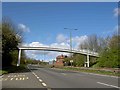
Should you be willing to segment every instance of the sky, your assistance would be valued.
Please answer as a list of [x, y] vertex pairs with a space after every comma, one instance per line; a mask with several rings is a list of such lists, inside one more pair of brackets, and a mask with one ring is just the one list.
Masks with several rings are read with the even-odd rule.
[[[98, 36], [106, 37], [106, 36], [111, 34], [117, 29], [118, 25], [118, 15], [120, 15], [117, 2], [13, 2], [3, 2], [2, 5], [2, 17], [9, 17], [23, 33], [24, 40], [23, 45], [26, 46], [33, 46], [31, 47], [40, 46], [46, 46], [62, 48], [69, 48], [69, 46], [70, 30], [72, 33], [72, 39], [73, 49], [77, 49], [80, 43], [81, 43], [88, 38], [88, 35], [96, 34]], [[62, 54], [69, 55], [66, 53], [51, 52], [31, 51], [26, 51], [26, 55], [31, 58], [39, 59], [43, 59], [48, 61], [54, 59], [58, 55]], [[64, 28], [68, 28], [69, 29], [64, 29]], [[74, 29], [78, 29], [79, 30], [74, 30]]]

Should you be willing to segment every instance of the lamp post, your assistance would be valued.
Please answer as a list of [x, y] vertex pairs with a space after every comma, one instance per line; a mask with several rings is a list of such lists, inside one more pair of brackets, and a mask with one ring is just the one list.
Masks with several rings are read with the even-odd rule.
[[79, 29], [75, 29], [67, 28], [63, 28], [66, 29], [70, 30], [70, 49], [72, 53], [72, 34], [71, 30], [77, 30]]

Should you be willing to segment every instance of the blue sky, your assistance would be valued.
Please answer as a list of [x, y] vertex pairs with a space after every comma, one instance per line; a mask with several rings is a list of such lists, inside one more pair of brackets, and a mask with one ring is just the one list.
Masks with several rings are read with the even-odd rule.
[[[118, 19], [117, 14], [118, 13], [116, 9], [117, 9], [118, 5], [117, 2], [106, 2], [108, 3], [102, 2], [103, 3], [97, 2], [95, 3], [91, 2], [87, 3], [83, 2], [71, 3], [70, 2], [64, 3], [66, 2], [52, 3], [35, 2], [29, 3], [22, 2], [16, 3], [7, 3], [7, 2], [2, 4], [2, 15], [5, 16], [9, 17], [18, 27], [20, 29], [24, 32], [24, 43], [25, 45], [36, 46], [59, 46], [65, 48], [65, 47], [68, 48], [69, 46], [69, 42], [66, 41], [69, 40], [69, 30], [65, 30], [64, 28], [69, 28], [73, 29], [76, 28], [79, 30], [75, 31], [72, 30], [73, 44], [73, 46], [74, 48], [85, 39], [87, 35], [96, 34], [99, 36], [104, 36], [104, 37], [112, 33], [117, 26], [118, 23], [117, 22]], [[40, 59], [44, 57], [42, 56], [40, 56], [41, 53], [35, 51], [33, 52], [26, 52], [32, 55], [32, 53], [35, 58]], [[46, 54], [46, 58], [49, 59], [53, 59], [58, 54], [51, 52], [53, 54], [48, 55], [48, 53]], [[36, 55], [34, 54], [37, 53]]]

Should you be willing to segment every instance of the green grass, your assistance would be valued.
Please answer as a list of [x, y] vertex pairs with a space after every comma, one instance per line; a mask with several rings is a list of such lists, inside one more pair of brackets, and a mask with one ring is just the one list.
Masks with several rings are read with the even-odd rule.
[[9, 73], [8, 72], [4, 70], [0, 70], [0, 75], [5, 74]]
[[88, 69], [79, 68], [69, 67], [59, 67], [60, 69], [74, 71], [84, 72], [91, 73], [100, 74], [105, 75], [118, 76], [120, 76], [120, 73], [116, 72], [106, 71], [102, 70]]
[[2, 70], [0, 70], [0, 74], [4, 74], [11, 73], [18, 72], [27, 68], [26, 67], [25, 65], [21, 65], [18, 67], [14, 65], [11, 66], [7, 67]]

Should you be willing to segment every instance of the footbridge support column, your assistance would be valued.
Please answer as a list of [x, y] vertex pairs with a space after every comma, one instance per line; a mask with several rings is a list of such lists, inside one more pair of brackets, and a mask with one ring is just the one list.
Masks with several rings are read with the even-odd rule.
[[21, 56], [21, 49], [19, 49], [18, 53], [19, 51], [18, 55], [18, 59], [17, 66], [20, 66], [20, 62]]
[[89, 67], [90, 59], [88, 54], [87, 57], [87, 67]]
[[[89, 67], [90, 60], [90, 56], [87, 54], [86, 58], [87, 57], [85, 60], [84, 68], [85, 67]], [[87, 59], [87, 60], [86, 61], [86, 59]]]

